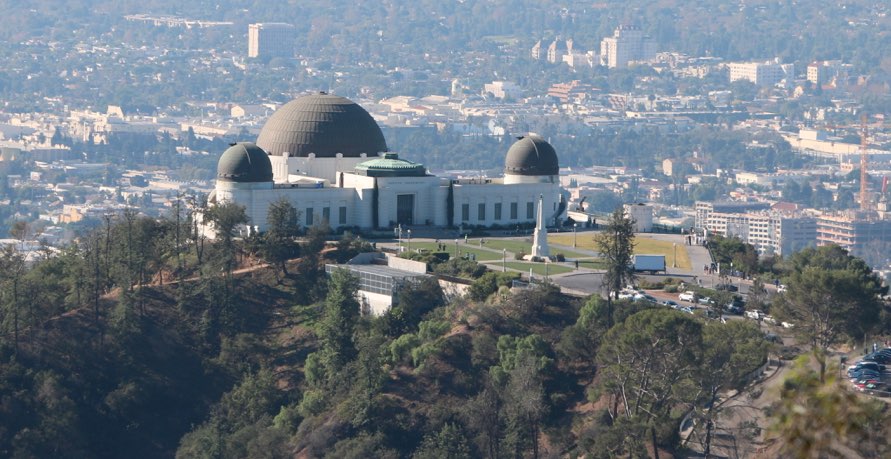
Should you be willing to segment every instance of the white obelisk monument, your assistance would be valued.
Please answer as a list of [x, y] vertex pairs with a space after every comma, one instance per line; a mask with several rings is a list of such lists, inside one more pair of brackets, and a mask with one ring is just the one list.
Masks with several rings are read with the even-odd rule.
[[538, 209], [536, 226], [533, 237], [531, 254], [533, 258], [537, 257], [547, 259], [549, 258], [549, 248], [547, 238], [547, 232], [544, 219], [543, 200], [543, 195], [540, 195], [538, 205]]

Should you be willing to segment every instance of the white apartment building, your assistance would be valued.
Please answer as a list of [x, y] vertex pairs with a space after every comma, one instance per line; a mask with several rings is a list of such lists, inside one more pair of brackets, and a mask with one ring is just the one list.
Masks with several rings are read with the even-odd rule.
[[794, 77], [794, 64], [781, 64], [776, 58], [775, 60], [760, 62], [737, 62], [728, 64], [730, 82], [741, 80], [747, 80], [758, 86], [769, 86], [774, 85], [785, 79]]
[[845, 68], [851, 66], [844, 64], [838, 60], [832, 60], [828, 61], [817, 61], [810, 63], [807, 67], [806, 77], [808, 81], [816, 85], [821, 85], [829, 83], [843, 72]]
[[730, 237], [736, 236], [746, 243], [753, 245], [760, 255], [788, 255], [804, 248], [817, 246], [817, 219], [806, 216], [788, 216], [776, 211], [767, 210], [766, 203], [723, 203], [697, 202], [695, 227], [705, 229], [709, 233]]

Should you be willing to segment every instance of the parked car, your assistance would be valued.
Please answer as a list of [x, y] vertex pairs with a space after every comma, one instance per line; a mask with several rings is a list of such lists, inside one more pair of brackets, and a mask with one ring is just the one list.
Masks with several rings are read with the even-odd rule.
[[700, 304], [705, 305], [713, 305], [714, 303], [714, 301], [709, 297], [703, 297], [698, 300], [699, 305]]
[[876, 362], [870, 361], [859, 361], [853, 365], [849, 366], [848, 371], [849, 372], [859, 369], [870, 369], [881, 372], [885, 371], [886, 368], [885, 365]]
[[876, 362], [882, 364], [886, 364], [891, 363], [891, 355], [884, 353], [871, 353], [864, 356], [863, 361], [869, 361]]
[[777, 325], [777, 322], [775, 318], [769, 315], [766, 315], [762, 317], [762, 320], [766, 323], [773, 325]]
[[749, 318], [756, 320], [760, 320], [764, 315], [763, 311], [757, 310], [753, 310], [749, 311], [746, 311], [745, 314], [746, 317]]
[[725, 305], [725, 310], [730, 313], [733, 314], [738, 315], [742, 315], [744, 311], [743, 307], [740, 306], [732, 303], [728, 303], [730, 304]]
[[888, 388], [887, 384], [880, 382], [876, 383], [870, 383], [866, 384], [863, 390], [873, 395], [884, 396], [888, 396]]
[[851, 373], [847, 375], [852, 382], [855, 382], [861, 379], [868, 378], [880, 378], [880, 373], [874, 370], [866, 369], [862, 369], [858, 370], [855, 370]]
[[681, 311], [690, 314], [694, 314], [694, 312], [692, 308], [690, 307], [683, 307], [679, 309]]
[[794, 327], [794, 324], [790, 322], [784, 321], [780, 323], [781, 324], [783, 328], [790, 329]]
[[715, 289], [719, 291], [723, 291], [736, 292], [738, 291], [738, 287], [736, 285], [728, 283], [720, 283], [715, 286]]
[[679, 305], [678, 304], [678, 303], [674, 301], [670, 300], [666, 300], [662, 302], [663, 305], [668, 306], [674, 308]]
[[679, 296], [679, 300], [684, 301], [690, 302], [694, 302], [696, 294], [694, 292], [690, 291], [686, 291], [686, 292], [680, 294]]
[[775, 334], [771, 333], [767, 333], [766, 335], [765, 333], [765, 340], [776, 343], [780, 344], [784, 344], [782, 338]]

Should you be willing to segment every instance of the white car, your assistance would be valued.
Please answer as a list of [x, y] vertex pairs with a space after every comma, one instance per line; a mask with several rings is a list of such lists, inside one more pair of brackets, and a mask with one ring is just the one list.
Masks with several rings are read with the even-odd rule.
[[750, 311], [746, 311], [745, 314], [746, 317], [749, 318], [756, 320], [760, 320], [764, 315], [763, 311], [757, 310], [754, 310]]
[[781, 324], [783, 328], [790, 329], [794, 327], [794, 324], [790, 322], [783, 321]]
[[694, 302], [695, 294], [695, 293], [691, 291], [686, 291], [688, 292], [681, 293], [678, 298], [682, 301]]
[[766, 323], [773, 325], [777, 325], [778, 322], [777, 322], [775, 318], [769, 315], [766, 315], [762, 317], [762, 320]]

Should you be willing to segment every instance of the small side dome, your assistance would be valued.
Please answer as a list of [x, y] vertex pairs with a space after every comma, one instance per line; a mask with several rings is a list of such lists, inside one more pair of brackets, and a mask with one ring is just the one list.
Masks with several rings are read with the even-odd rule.
[[268, 156], [265, 151], [253, 143], [247, 142], [240, 142], [231, 145], [222, 155], [218, 161], [217, 174], [218, 180], [242, 183], [269, 182], [273, 181], [273, 174], [272, 165]]
[[505, 174], [528, 176], [551, 176], [559, 174], [559, 166], [556, 152], [550, 144], [538, 135], [530, 134], [530, 135], [522, 137], [511, 146], [507, 153], [505, 160]]

